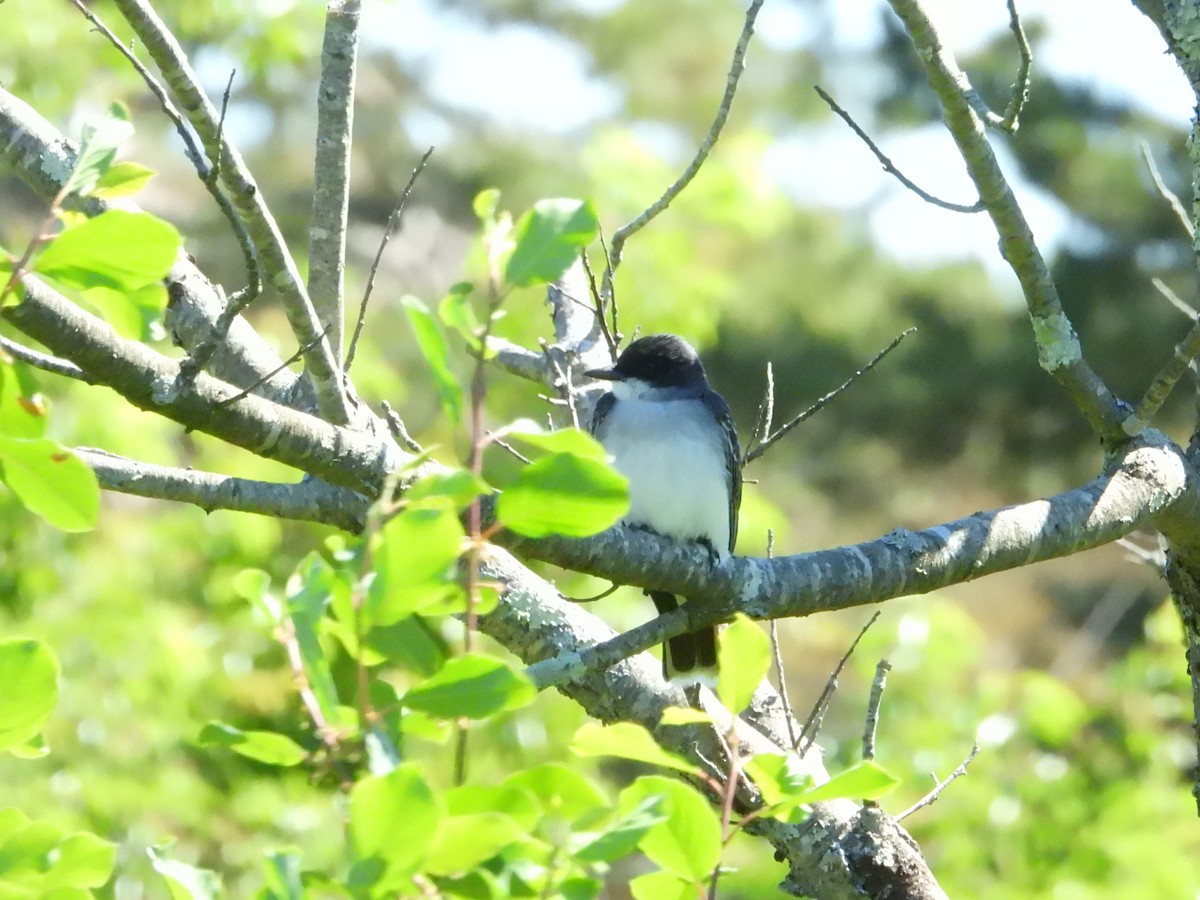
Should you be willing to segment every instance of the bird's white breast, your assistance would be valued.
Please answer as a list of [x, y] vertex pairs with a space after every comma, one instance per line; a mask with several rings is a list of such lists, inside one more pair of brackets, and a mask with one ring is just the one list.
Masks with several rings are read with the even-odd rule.
[[624, 520], [630, 524], [644, 524], [661, 534], [684, 540], [707, 538], [721, 556], [727, 555], [729, 539], [729, 474], [725, 457], [723, 432], [699, 400], [657, 400], [618, 395], [618, 401], [605, 419], [599, 437], [614, 459], [614, 466], [630, 480], [630, 510]]

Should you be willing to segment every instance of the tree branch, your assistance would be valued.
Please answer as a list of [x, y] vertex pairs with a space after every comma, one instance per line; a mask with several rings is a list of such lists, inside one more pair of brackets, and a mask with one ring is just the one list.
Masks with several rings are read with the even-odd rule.
[[308, 291], [320, 320], [326, 324], [331, 351], [337, 368], [341, 369], [344, 322], [344, 287], [345, 249], [348, 212], [355, 75], [360, 27], [360, 0], [329, 0], [326, 4], [326, 23], [322, 53], [322, 69], [317, 98], [317, 128], [312, 219], [309, 230], [309, 270]]
[[146, 463], [92, 448], [74, 448], [73, 452], [91, 466], [104, 489], [143, 497], [189, 503], [209, 512], [227, 510], [333, 525], [346, 531], [357, 533], [363, 526], [371, 502], [362, 495], [348, 489], [334, 486], [317, 479], [308, 479], [298, 484], [274, 483]]
[[1023, 213], [997, 161], [984, 129], [984, 124], [968, 100], [969, 82], [950, 52], [943, 47], [937, 33], [918, 0], [888, 0], [911, 39], [944, 112], [946, 124], [959, 149], [971, 177], [1000, 237], [1000, 250], [1020, 282], [1031, 317], [1040, 366], [1060, 384], [1100, 436], [1113, 444], [1126, 439], [1121, 424], [1126, 414], [1123, 406], [1084, 359], [1076, 331], [1061, 305], [1055, 285]]
[[[300, 344], [307, 345], [317, 337], [324, 326], [314, 309], [296, 265], [259, 188], [240, 154], [222, 132], [219, 114], [203, 91], [180, 45], [146, 0], [114, 0], [115, 4], [151, 55], [180, 106], [198, 135], [231, 195], [234, 205], [262, 260], [270, 284], [279, 291], [291, 328]], [[323, 416], [335, 424], [344, 424], [350, 420], [349, 401], [343, 388], [341, 372], [327, 339], [315, 343], [305, 355], [306, 369], [313, 379], [318, 406]]]

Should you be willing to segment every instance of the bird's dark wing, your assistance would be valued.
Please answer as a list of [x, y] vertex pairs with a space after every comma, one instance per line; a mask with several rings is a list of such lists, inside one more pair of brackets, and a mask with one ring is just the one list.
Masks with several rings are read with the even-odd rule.
[[590, 433], [598, 439], [602, 439], [602, 429], [606, 418], [611, 412], [616, 401], [615, 395], [611, 391], [603, 394], [595, 404], [592, 420], [590, 424]]
[[729, 479], [730, 501], [729, 522], [730, 526], [728, 551], [732, 553], [736, 542], [742, 489], [740, 444], [729, 406], [720, 394], [709, 389], [700, 397], [706, 408], [722, 427], [725, 437], [725, 450], [727, 471]]

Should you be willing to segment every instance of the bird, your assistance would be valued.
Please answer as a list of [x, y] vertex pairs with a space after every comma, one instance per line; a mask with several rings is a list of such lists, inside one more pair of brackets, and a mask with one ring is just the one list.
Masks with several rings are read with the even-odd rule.
[[[612, 457], [615, 468], [629, 480], [630, 509], [621, 521], [630, 526], [650, 530], [672, 539], [701, 543], [719, 560], [732, 553], [736, 541], [741, 493], [741, 461], [739, 441], [727, 401], [711, 387], [698, 353], [685, 339], [673, 334], [652, 334], [633, 341], [620, 353], [612, 367], [587, 370], [586, 376], [611, 382], [611, 387], [596, 403], [590, 430]], [[663, 648], [663, 677], [680, 685], [700, 683], [715, 688], [717, 672], [717, 626], [709, 626], [668, 639]], [[647, 590], [660, 615], [676, 609], [681, 601], [667, 591]]]

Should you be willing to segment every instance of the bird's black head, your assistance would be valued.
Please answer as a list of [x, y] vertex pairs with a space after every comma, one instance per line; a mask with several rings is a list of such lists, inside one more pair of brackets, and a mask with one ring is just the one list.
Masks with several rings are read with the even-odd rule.
[[705, 385], [707, 381], [703, 366], [695, 350], [684, 339], [672, 334], [656, 334], [640, 338], [630, 343], [619, 356], [615, 365], [609, 369], [598, 369], [587, 372], [588, 376], [617, 381], [636, 379], [654, 387], [689, 387]]

